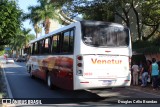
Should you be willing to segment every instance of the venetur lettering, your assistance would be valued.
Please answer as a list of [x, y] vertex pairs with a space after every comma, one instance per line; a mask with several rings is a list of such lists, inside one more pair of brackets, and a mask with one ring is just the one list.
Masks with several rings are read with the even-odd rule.
[[100, 60], [96, 58], [91, 58], [92, 63], [95, 64], [121, 64], [122, 62], [122, 60], [117, 60], [113, 59], [109, 60]]

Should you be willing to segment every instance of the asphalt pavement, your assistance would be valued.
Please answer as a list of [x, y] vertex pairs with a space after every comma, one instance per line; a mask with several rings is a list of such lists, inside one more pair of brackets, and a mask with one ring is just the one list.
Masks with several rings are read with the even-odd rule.
[[145, 87], [143, 87], [139, 85], [135, 86], [131, 85], [130, 87], [127, 87], [131, 90], [135, 90], [142, 91], [148, 93], [157, 94], [155, 95], [160, 95], [160, 88], [157, 90], [153, 90], [153, 86], [152, 88], [151, 84], [149, 84]]

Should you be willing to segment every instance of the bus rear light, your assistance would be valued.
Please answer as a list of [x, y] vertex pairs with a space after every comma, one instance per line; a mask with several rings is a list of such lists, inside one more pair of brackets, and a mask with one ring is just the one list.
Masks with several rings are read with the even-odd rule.
[[82, 56], [78, 56], [77, 58], [78, 60], [82, 60], [83, 59]]
[[77, 65], [78, 67], [82, 67], [82, 63], [78, 63]]
[[77, 75], [81, 75], [82, 77], [83, 73], [82, 70], [77, 70]]
[[83, 56], [82, 55], [78, 55], [77, 57], [77, 61], [76, 64], [77, 62], [76, 70], [76, 74], [79, 76], [83, 76]]

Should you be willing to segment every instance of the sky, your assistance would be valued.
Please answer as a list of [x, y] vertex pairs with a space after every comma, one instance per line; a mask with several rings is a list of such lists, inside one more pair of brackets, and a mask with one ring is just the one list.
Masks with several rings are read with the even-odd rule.
[[[24, 12], [28, 12], [28, 8], [29, 6], [33, 6], [38, 4], [37, 1], [38, 0], [15, 0], [17, 1], [19, 6], [23, 11]], [[24, 29], [25, 28], [29, 28], [33, 30], [29, 33], [34, 34], [35, 34], [32, 24], [31, 22], [30, 24], [30, 20], [27, 20], [23, 22]]]

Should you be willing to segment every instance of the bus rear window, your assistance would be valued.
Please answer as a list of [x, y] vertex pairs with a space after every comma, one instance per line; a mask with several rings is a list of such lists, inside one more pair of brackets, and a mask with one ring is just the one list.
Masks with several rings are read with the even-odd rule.
[[85, 26], [87, 25], [83, 26], [82, 33], [83, 31], [82, 35], [83, 33], [82, 39], [83, 37], [83, 42], [88, 45], [95, 46], [111, 47], [124, 46], [128, 46], [129, 44], [129, 30], [127, 28], [116, 26], [101, 25], [93, 26]]

